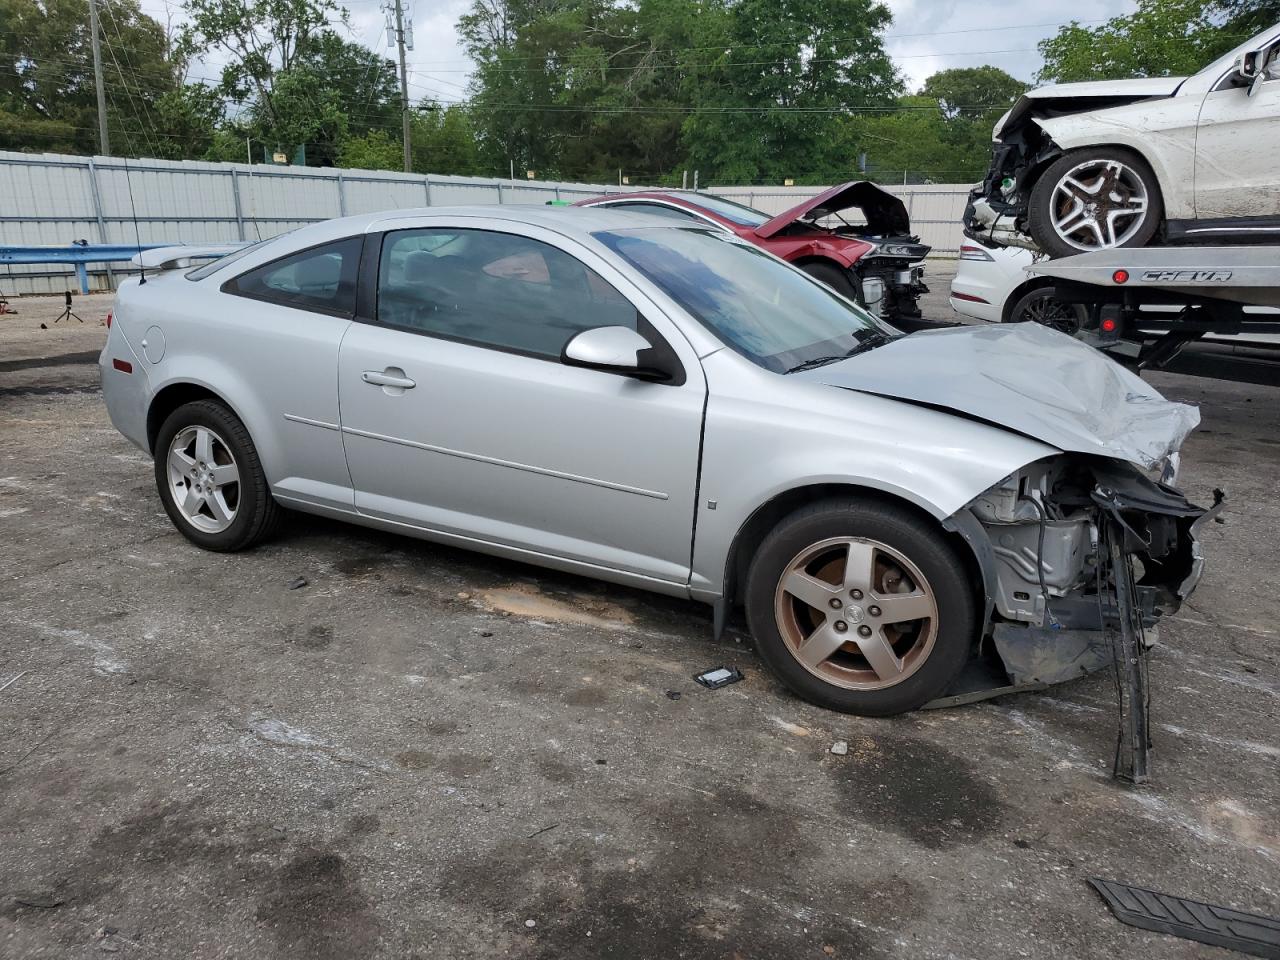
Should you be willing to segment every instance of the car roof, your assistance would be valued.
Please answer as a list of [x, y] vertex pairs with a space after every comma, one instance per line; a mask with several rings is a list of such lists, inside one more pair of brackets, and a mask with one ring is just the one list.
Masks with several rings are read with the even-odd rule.
[[596, 232], [632, 228], [653, 228], [657, 225], [653, 217], [609, 208], [541, 205], [537, 204], [502, 205], [440, 206], [389, 210], [329, 220], [305, 226], [293, 231], [290, 237], [301, 247], [362, 233], [384, 230], [406, 229], [412, 225], [409, 221], [440, 218], [462, 220], [476, 218], [503, 221], [513, 224], [544, 227], [566, 235], [584, 237]]

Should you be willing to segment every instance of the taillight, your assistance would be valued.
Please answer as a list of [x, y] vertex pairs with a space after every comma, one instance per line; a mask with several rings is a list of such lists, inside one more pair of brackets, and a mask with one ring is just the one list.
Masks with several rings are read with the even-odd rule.
[[1114, 272], [1112, 278], [1115, 284], [1126, 284], [1130, 277], [1129, 271], [1123, 269], [1119, 269]]
[[105, 324], [108, 329], [110, 329], [112, 325], [113, 316], [112, 311], [109, 310], [105, 318]]
[[1116, 320], [1108, 317], [1103, 319], [1100, 324], [1101, 328], [1104, 333], [1114, 333], [1117, 329], [1118, 325]]
[[989, 252], [980, 246], [969, 244], [963, 244], [960, 249], [959, 259], [964, 260], [992, 262], [994, 259]]

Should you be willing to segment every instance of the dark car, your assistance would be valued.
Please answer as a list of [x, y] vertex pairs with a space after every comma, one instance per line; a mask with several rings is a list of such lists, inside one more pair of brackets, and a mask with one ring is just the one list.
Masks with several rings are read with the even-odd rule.
[[911, 233], [907, 209], [901, 200], [868, 181], [857, 181], [835, 186], [775, 216], [709, 193], [678, 191], [654, 191], [607, 195], [577, 202], [576, 206], [609, 206], [725, 229], [793, 264], [892, 323], [912, 330], [921, 317], [917, 299], [926, 291], [920, 262], [931, 249]]

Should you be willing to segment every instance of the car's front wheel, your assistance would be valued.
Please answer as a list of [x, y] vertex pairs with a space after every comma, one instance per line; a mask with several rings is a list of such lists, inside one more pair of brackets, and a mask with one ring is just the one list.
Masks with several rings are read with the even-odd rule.
[[183, 404], [166, 418], [158, 432], [154, 448], [155, 479], [164, 508], [177, 529], [192, 542], [209, 551], [228, 552], [244, 549], [267, 537], [277, 525], [282, 511], [272, 496], [253, 441], [243, 423], [225, 405], [212, 399]]
[[974, 646], [977, 614], [974, 593], [965, 565], [941, 532], [905, 509], [881, 503], [831, 498], [803, 508], [784, 519], [762, 543], [752, 563], [747, 582], [747, 616], [759, 653], [784, 684], [801, 697], [829, 709], [871, 716], [891, 715], [915, 709], [940, 696], [964, 666]]
[[1027, 211], [1029, 233], [1044, 252], [1057, 257], [1110, 248], [1146, 246], [1155, 237], [1162, 223], [1163, 207], [1159, 185], [1149, 165], [1134, 152], [1116, 146], [1071, 150], [1046, 167], [1032, 188]]

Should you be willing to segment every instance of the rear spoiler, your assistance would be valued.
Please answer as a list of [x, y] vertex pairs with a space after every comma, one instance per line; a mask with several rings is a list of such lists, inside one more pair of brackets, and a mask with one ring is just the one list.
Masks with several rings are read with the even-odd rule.
[[232, 242], [232, 243], [189, 245], [183, 244], [149, 249], [141, 251], [132, 258], [132, 263], [143, 268], [161, 271], [189, 268], [199, 262], [217, 259], [237, 251], [247, 246], [249, 242]]

